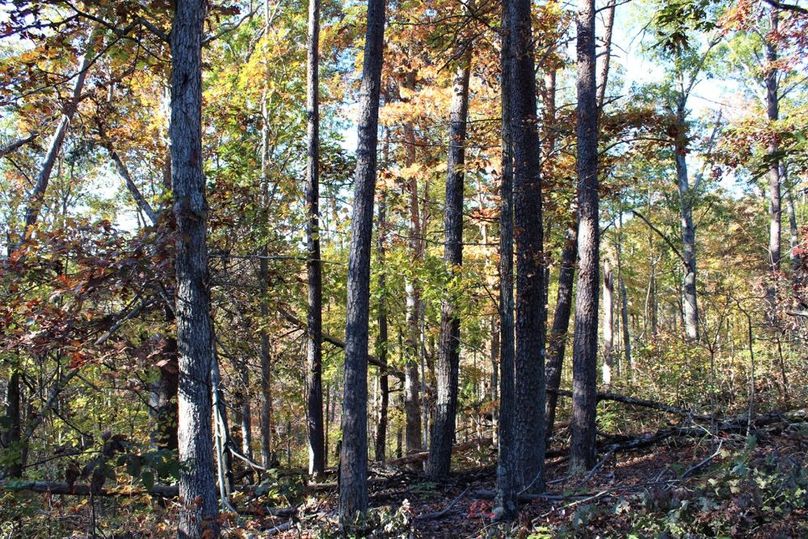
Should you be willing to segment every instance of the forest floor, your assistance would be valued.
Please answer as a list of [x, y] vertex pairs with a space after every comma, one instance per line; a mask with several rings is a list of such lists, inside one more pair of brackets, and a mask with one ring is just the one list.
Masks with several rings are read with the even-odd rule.
[[[384, 468], [387, 478], [376, 477], [371, 486], [370, 503], [375, 509], [368, 527], [369, 535], [381, 537], [722, 537], [808, 538], [808, 424], [802, 423], [758, 431], [756, 436], [734, 435], [674, 439], [633, 451], [603, 453], [597, 469], [584, 478], [567, 478], [565, 456], [547, 460], [548, 489], [545, 496], [521, 503], [519, 521], [508, 525], [493, 523], [492, 510], [495, 473], [494, 466], [475, 466], [481, 455], [480, 451], [471, 459], [456, 459], [459, 471], [444, 483], [432, 483], [416, 472]], [[285, 516], [254, 521], [256, 537], [268, 534], [278, 537], [326, 537], [336, 535], [336, 488], [320, 489], [299, 509], [294, 519]], [[251, 533], [243, 528], [238, 532], [247, 537]]]
[[[585, 477], [568, 478], [563, 448], [553, 448], [547, 461], [547, 494], [522, 502], [518, 521], [507, 524], [493, 523], [492, 510], [495, 485], [495, 450], [489, 445], [482, 447], [464, 443], [465, 449], [454, 457], [452, 478], [442, 483], [429, 482], [419, 471], [421, 464], [373, 466], [370, 482], [370, 513], [364, 535], [374, 537], [515, 537], [519, 538], [572, 537], [695, 537], [808, 538], [808, 422], [804, 411], [794, 420], [768, 422], [752, 434], [711, 432], [705, 428], [702, 436], [670, 436], [660, 441], [646, 437], [640, 448], [625, 449], [641, 438], [620, 437], [617, 450], [613, 438], [604, 439], [597, 468]], [[152, 499], [147, 496], [97, 498], [6, 492], [0, 503], [2, 517], [3, 537], [57, 537], [160, 538], [175, 536], [176, 502]], [[222, 515], [224, 537], [237, 538], [312, 538], [341, 536], [336, 520], [337, 490], [333, 475], [318, 483], [307, 483], [301, 474], [279, 471], [257, 487], [244, 487], [231, 499], [238, 512]], [[96, 535], [89, 533], [95, 520]]]

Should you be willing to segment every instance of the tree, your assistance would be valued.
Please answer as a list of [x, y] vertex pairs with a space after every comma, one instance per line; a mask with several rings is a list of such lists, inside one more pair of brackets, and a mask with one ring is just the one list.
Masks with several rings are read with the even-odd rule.
[[357, 156], [348, 272], [344, 382], [342, 429], [343, 439], [340, 453], [339, 514], [342, 525], [349, 526], [366, 512], [368, 503], [367, 480], [367, 383], [370, 265], [373, 210], [377, 168], [378, 119], [385, 19], [385, 0], [369, 0], [360, 97]]
[[544, 487], [544, 418], [542, 412], [545, 408], [544, 335], [545, 328], [543, 238], [541, 205], [542, 198], [539, 159], [541, 150], [538, 134], [536, 88], [534, 67], [531, 16], [531, 2], [524, 0], [510, 0], [506, 2], [508, 43], [506, 65], [508, 96], [510, 111], [510, 134], [513, 147], [513, 187], [514, 235], [516, 254], [516, 304], [514, 368], [515, 376], [515, 458], [517, 465], [516, 485], [531, 491], [541, 491]]
[[597, 100], [595, 78], [596, 61], [594, 0], [580, 0], [576, 22], [577, 34], [577, 94], [578, 98], [576, 131], [577, 141], [578, 211], [578, 251], [579, 255], [573, 354], [573, 413], [571, 424], [570, 469], [576, 471], [586, 470], [595, 465], [596, 409], [596, 379], [599, 267], [599, 218], [597, 124]]
[[[445, 237], [444, 260], [448, 266], [452, 277], [456, 278], [462, 265], [463, 231], [464, 167], [469, 94], [469, 84], [471, 65], [471, 45], [466, 43], [453, 79], [451, 105], [444, 224]], [[450, 296], [442, 300], [440, 345], [437, 369], [437, 399], [427, 469], [428, 476], [439, 478], [447, 476], [450, 469], [452, 444], [454, 439], [458, 391], [458, 376], [460, 356], [460, 319], [457, 306], [457, 299]]]
[[307, 265], [308, 294], [307, 345], [307, 375], [308, 397], [307, 410], [309, 430], [309, 474], [320, 475], [325, 469], [322, 388], [322, 285], [319, 228], [319, 89], [319, 0], [309, 0], [308, 42], [307, 47], [307, 105], [308, 113], [307, 136], [307, 170], [306, 199], [308, 218], [306, 231], [308, 260]]
[[514, 421], [515, 417], [514, 364], [515, 345], [514, 339], [513, 256], [513, 159], [510, 126], [510, 81], [508, 59], [510, 40], [507, 5], [503, 3], [501, 39], [501, 148], [499, 270], [500, 363], [500, 402], [498, 427], [497, 478], [497, 501], [496, 515], [498, 519], [506, 521], [513, 520], [517, 515], [516, 474]]
[[218, 536], [219, 528], [214, 475], [211, 418], [211, 367], [214, 361], [214, 338], [210, 312], [207, 236], [207, 206], [202, 165], [202, 63], [201, 52], [205, 8], [202, 0], [179, 0], [176, 5], [170, 38], [172, 70], [171, 81], [172, 96], [169, 134], [171, 142], [172, 185], [174, 196], [174, 213], [177, 225], [175, 270], [177, 285], [176, 307], [179, 360], [178, 427], [179, 457], [182, 464], [179, 485], [182, 506], [180, 512], [179, 537], [192, 539]]

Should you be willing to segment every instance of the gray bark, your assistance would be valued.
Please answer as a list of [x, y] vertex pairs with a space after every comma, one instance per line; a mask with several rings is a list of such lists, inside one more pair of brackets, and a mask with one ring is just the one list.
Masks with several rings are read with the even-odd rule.
[[346, 332], [342, 427], [342, 444], [340, 454], [339, 515], [342, 526], [351, 526], [358, 518], [363, 518], [368, 508], [367, 475], [367, 384], [370, 260], [373, 211], [377, 166], [378, 120], [385, 17], [385, 0], [368, 0], [367, 27], [359, 104], [358, 141], [347, 287]]
[[599, 217], [597, 135], [597, 103], [595, 77], [596, 60], [595, 33], [595, 11], [594, 0], [579, 0], [579, 8], [577, 16], [577, 95], [578, 99], [576, 133], [577, 139], [578, 213], [579, 220], [578, 240], [579, 266], [575, 314], [573, 365], [573, 415], [571, 421], [571, 442], [570, 469], [575, 472], [590, 468], [595, 465], [597, 332], [598, 325], [599, 249]]
[[514, 459], [517, 464], [516, 485], [532, 492], [541, 492], [544, 487], [544, 413], [545, 405], [544, 350], [545, 328], [543, 239], [540, 164], [541, 147], [538, 134], [535, 70], [531, 20], [531, 2], [527, 0], [508, 0], [507, 5], [507, 30], [510, 34], [507, 60], [508, 68], [511, 142], [513, 146], [513, 186], [514, 234], [516, 253], [516, 304], [514, 369], [515, 373], [515, 450]]
[[621, 211], [619, 218], [619, 224], [616, 249], [617, 277], [620, 299], [621, 324], [623, 336], [623, 351], [626, 362], [626, 366], [630, 372], [634, 369], [630, 334], [627, 291], [623, 275], [622, 250], [623, 220]]
[[503, 21], [502, 46], [501, 106], [502, 110], [502, 165], [500, 215], [499, 307], [500, 325], [500, 398], [497, 471], [497, 518], [504, 520], [512, 520], [517, 516], [516, 469], [514, 458], [514, 415], [515, 411], [514, 382], [514, 309], [513, 286], [513, 233], [512, 152], [511, 148], [508, 61], [508, 50], [510, 46], [507, 5], [503, 5], [502, 17]]
[[[405, 283], [407, 332], [405, 342], [406, 350], [404, 403], [405, 411], [405, 427], [406, 449], [408, 453], [422, 450], [421, 381], [419, 374], [419, 363], [421, 335], [420, 331], [421, 295], [420, 286], [415, 275]], [[409, 247], [414, 264], [417, 268], [424, 259], [423, 230], [419, 206], [417, 177], [411, 177], [408, 182], [409, 200]], [[405, 166], [409, 167], [415, 163], [415, 140], [414, 129], [411, 123], [404, 125]], [[414, 73], [408, 73], [405, 82], [408, 89], [414, 89]]]
[[306, 196], [307, 214], [307, 273], [308, 295], [307, 344], [307, 407], [309, 450], [309, 474], [321, 475], [325, 469], [324, 438], [322, 400], [322, 266], [320, 252], [319, 225], [319, 71], [319, 16], [320, 4], [319, 0], [309, 0], [307, 59], [307, 109], [308, 113], [307, 134], [307, 142], [308, 146]]
[[683, 319], [686, 339], [690, 341], [697, 341], [699, 337], [699, 316], [697, 302], [697, 290], [696, 279], [697, 267], [695, 225], [693, 219], [693, 207], [695, 195], [694, 189], [690, 185], [686, 159], [688, 131], [686, 120], [686, 106], [685, 97], [681, 96], [677, 104], [676, 119], [676, 133], [674, 143], [675, 163], [680, 204], [680, 211], [682, 246], [682, 253], [684, 266], [683, 289], [682, 299], [683, 305]]
[[219, 534], [218, 515], [213, 467], [211, 387], [210, 372], [214, 356], [213, 330], [210, 315], [210, 293], [208, 288], [207, 209], [203, 171], [201, 115], [202, 94], [201, 81], [201, 47], [205, 9], [202, 0], [179, 0], [176, 4], [170, 42], [172, 63], [170, 136], [175, 219], [177, 226], [175, 263], [177, 286], [176, 306], [179, 359], [178, 436], [181, 467], [179, 486], [181, 505], [179, 513], [179, 537], [191, 539], [215, 537]]
[[[436, 372], [437, 396], [427, 468], [427, 474], [434, 479], [449, 476], [452, 445], [454, 440], [458, 390], [458, 377], [460, 354], [460, 320], [456, 299], [450, 296], [443, 299], [442, 303], [440, 345]], [[458, 276], [462, 264], [462, 248], [465, 150], [469, 95], [469, 83], [471, 64], [471, 47], [467, 46], [454, 75], [450, 116], [449, 145], [444, 220], [444, 261], [449, 267], [450, 275]]]

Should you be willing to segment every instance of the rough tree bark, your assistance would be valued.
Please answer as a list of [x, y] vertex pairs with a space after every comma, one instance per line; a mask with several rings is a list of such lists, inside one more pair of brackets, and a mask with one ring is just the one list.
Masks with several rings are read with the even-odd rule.
[[573, 471], [588, 469], [595, 465], [597, 332], [598, 316], [599, 258], [599, 216], [597, 138], [597, 103], [595, 77], [596, 49], [595, 42], [595, 11], [594, 0], [579, 0], [577, 19], [577, 95], [578, 99], [576, 133], [577, 139], [578, 213], [579, 218], [578, 241], [579, 264], [575, 316], [573, 367], [573, 415], [571, 421], [571, 444], [570, 467]]
[[516, 304], [514, 369], [515, 373], [515, 448], [514, 459], [517, 464], [516, 485], [536, 493], [543, 490], [545, 382], [544, 374], [545, 336], [544, 277], [542, 213], [542, 199], [540, 173], [540, 157], [541, 147], [538, 134], [536, 89], [531, 18], [531, 2], [527, 0], [508, 0], [506, 4], [509, 39], [507, 62], [511, 138], [513, 149], [513, 187], [514, 235], [516, 250]]
[[496, 517], [502, 520], [513, 520], [517, 515], [518, 510], [515, 481], [516, 468], [514, 460], [514, 335], [513, 260], [513, 203], [512, 184], [513, 180], [511, 138], [510, 132], [509, 77], [508, 51], [510, 47], [507, 4], [503, 4], [502, 19], [502, 54], [501, 58], [502, 70], [501, 82], [502, 136], [502, 165], [500, 213], [499, 307], [500, 325], [500, 402], [498, 432], [497, 486]]
[[307, 240], [307, 274], [308, 296], [307, 339], [307, 408], [309, 451], [309, 473], [315, 475], [323, 474], [325, 467], [324, 440], [322, 400], [322, 267], [320, 253], [319, 224], [319, 73], [319, 22], [320, 0], [309, 0], [307, 58], [307, 169], [306, 192], [307, 220], [306, 232]]
[[207, 241], [207, 208], [203, 170], [201, 115], [202, 98], [201, 77], [202, 70], [201, 51], [205, 5], [202, 0], [178, 0], [176, 4], [170, 39], [172, 65], [171, 86], [172, 90], [169, 134], [171, 142], [172, 184], [174, 195], [174, 211], [177, 227], [175, 268], [177, 284], [176, 308], [179, 357], [178, 429], [179, 459], [182, 464], [179, 483], [181, 501], [178, 537], [191, 539], [217, 537], [219, 528], [214, 475], [211, 418], [211, 366], [214, 359], [214, 345], [210, 306]]
[[368, 504], [367, 477], [367, 386], [370, 262], [373, 210], [377, 163], [377, 135], [385, 17], [385, 0], [368, 0], [367, 26], [359, 104], [358, 141], [347, 287], [346, 334], [342, 428], [342, 444], [340, 454], [339, 515], [342, 526], [350, 526], [366, 513]]
[[[426, 474], [433, 478], [442, 478], [448, 476], [450, 469], [452, 444], [454, 439], [458, 389], [458, 375], [460, 355], [460, 320], [455, 298], [449, 296], [442, 300], [440, 344], [436, 373], [437, 398]], [[449, 145], [444, 220], [445, 241], [444, 250], [444, 261], [449, 267], [451, 276], [458, 276], [462, 263], [462, 250], [464, 173], [471, 59], [471, 47], [467, 44], [454, 77], [450, 116]]]

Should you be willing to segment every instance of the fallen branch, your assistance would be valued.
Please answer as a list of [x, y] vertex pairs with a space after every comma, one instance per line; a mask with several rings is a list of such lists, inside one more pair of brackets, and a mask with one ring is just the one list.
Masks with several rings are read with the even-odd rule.
[[[641, 407], [653, 409], [677, 415], [689, 417], [705, 421], [712, 421], [716, 416], [698, 414], [692, 410], [669, 405], [655, 401], [648, 400], [611, 393], [597, 393], [596, 397], [598, 401], [611, 401]], [[555, 390], [549, 389], [546, 391], [555, 393], [559, 396], [572, 398], [572, 392], [567, 390]]]
[[439, 511], [416, 516], [414, 520], [435, 520], [439, 519], [448, 514], [457, 502], [468, 492], [469, 488], [467, 487], [462, 493], [451, 501], [443, 510]]
[[[429, 451], [422, 451], [420, 452], [412, 453], [403, 457], [386, 462], [387, 464], [397, 466], [412, 464], [424, 461], [429, 457]], [[489, 446], [493, 443], [492, 438], [488, 437], [478, 438], [461, 444], [455, 445], [452, 449], [453, 454], [477, 448], [479, 446]]]
[[173, 485], [154, 485], [151, 489], [121, 488], [102, 488], [94, 490], [88, 484], [69, 484], [65, 482], [22, 480], [9, 480], [0, 482], [0, 489], [8, 491], [25, 491], [54, 494], [84, 496], [115, 496], [130, 497], [146, 495], [163, 498], [170, 498], [178, 496], [178, 487]]

